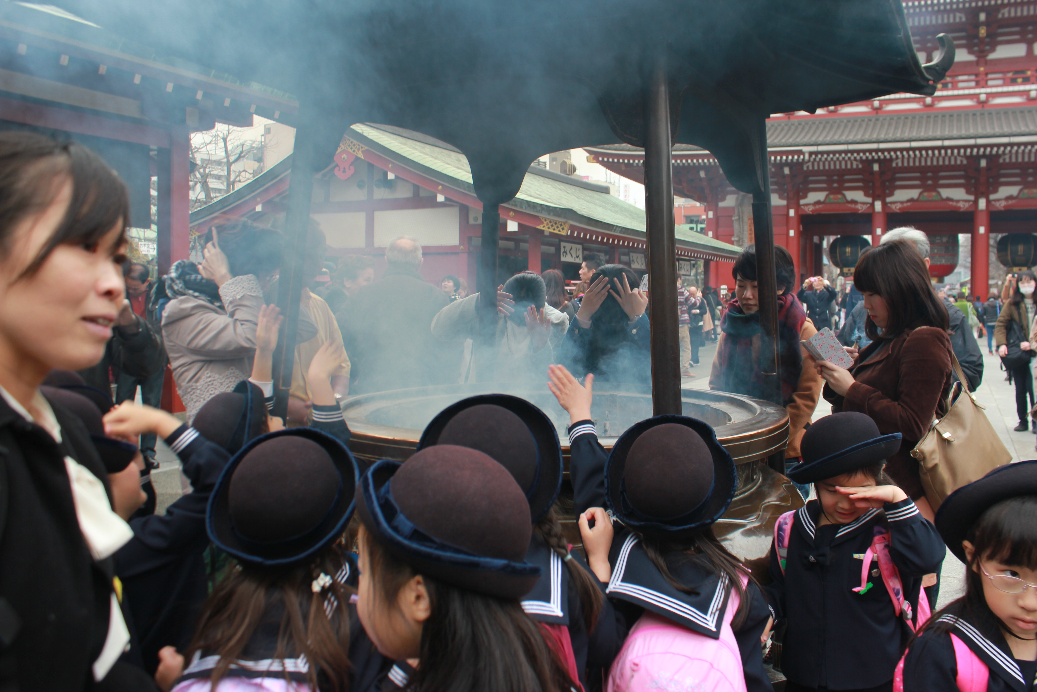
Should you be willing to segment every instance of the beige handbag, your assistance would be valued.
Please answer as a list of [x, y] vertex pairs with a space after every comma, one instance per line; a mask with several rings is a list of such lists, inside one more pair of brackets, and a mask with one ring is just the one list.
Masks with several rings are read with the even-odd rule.
[[[709, 309], [707, 304], [703, 317], [702, 328], [705, 333], [713, 329], [714, 325]], [[703, 300], [703, 306], [705, 303]]]
[[911, 451], [911, 455], [919, 461], [921, 481], [927, 498], [934, 512], [951, 492], [984, 476], [996, 467], [1010, 463], [1012, 456], [999, 437], [968, 387], [968, 382], [956, 357], [951, 352], [952, 365], [959, 381], [951, 387], [948, 413], [942, 418], [934, 418], [928, 431]]

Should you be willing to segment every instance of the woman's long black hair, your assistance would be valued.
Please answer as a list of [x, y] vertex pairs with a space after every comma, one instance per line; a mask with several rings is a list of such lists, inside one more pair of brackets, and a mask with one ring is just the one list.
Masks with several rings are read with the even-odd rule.
[[946, 308], [934, 292], [925, 263], [915, 246], [908, 241], [898, 240], [882, 244], [862, 256], [856, 265], [853, 278], [855, 287], [863, 293], [873, 293], [883, 298], [888, 310], [888, 321], [881, 335], [870, 317], [866, 320], [865, 333], [871, 339], [894, 339], [905, 331], [921, 327], [937, 327], [946, 331], [950, 327]]
[[[1026, 298], [1019, 288], [1020, 281], [1025, 278], [1037, 282], [1037, 276], [1032, 270], [1025, 270], [1018, 273], [1016, 277], [1015, 286], [1010, 301], [1012, 305], [1018, 306]], [[1037, 294], [1030, 294], [1035, 299], [1037, 299]]]

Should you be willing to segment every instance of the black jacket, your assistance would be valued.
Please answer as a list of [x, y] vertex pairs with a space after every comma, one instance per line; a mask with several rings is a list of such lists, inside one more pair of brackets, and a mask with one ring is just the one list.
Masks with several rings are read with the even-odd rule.
[[559, 350], [559, 362], [565, 365], [576, 377], [581, 378], [592, 372], [598, 382], [624, 382], [647, 385], [651, 384], [650, 338], [649, 318], [645, 312], [632, 324], [628, 324], [620, 336], [603, 344], [595, 341], [594, 334], [595, 324], [593, 319], [589, 328], [582, 328], [578, 322], [571, 323]]
[[796, 295], [802, 304], [806, 307], [808, 316], [819, 331], [826, 326], [830, 328], [830, 305], [838, 296], [837, 292], [832, 286], [825, 286], [821, 291], [814, 290], [808, 291], [801, 288]]
[[[951, 625], [951, 632], [967, 646], [988, 668], [989, 675], [987, 692], [1028, 692], [1034, 688], [1035, 681], [1034, 662], [1018, 664], [999, 629], [975, 625], [967, 619], [947, 614], [938, 619], [941, 627]], [[956, 681], [958, 669], [956, 656], [949, 632], [928, 629], [911, 644], [904, 661], [903, 692], [927, 692], [931, 690], [959, 690]]]
[[[715, 576], [686, 561], [667, 562], [676, 579], [686, 584], [701, 584], [702, 588], [691, 594], [680, 592], [671, 586], [638, 547], [636, 535], [618, 525], [609, 559], [615, 571], [607, 587], [607, 593], [612, 599], [624, 639], [629, 630], [647, 609], [699, 634], [715, 637], [719, 633], [710, 630], [710, 621], [717, 629], [729, 600], [717, 591], [727, 588]], [[570, 446], [570, 477], [574, 488], [575, 512], [577, 516], [591, 507], [605, 507], [604, 472], [607, 454], [598, 441], [593, 421], [579, 421], [569, 428]], [[747, 692], [772, 692], [773, 688], [765, 669], [760, 638], [770, 616], [765, 598], [755, 582], [750, 582], [747, 591], [751, 599], [748, 614], [744, 621], [734, 632], [742, 661]], [[689, 609], [698, 613], [697, 617], [688, 617]]]
[[945, 301], [944, 304], [947, 309], [951, 333], [950, 340], [953, 351], [967, 377], [970, 390], [975, 391], [981, 385], [984, 365], [982, 352], [970, 327], [968, 317], [956, 306]]
[[59, 405], [52, 405], [63, 439], [59, 445], [41, 426], [29, 422], [0, 398], [0, 626], [0, 689], [63, 691], [94, 688], [91, 666], [103, 648], [109, 625], [113, 570], [110, 559], [94, 562], [79, 527], [64, 458], [68, 455], [99, 478], [108, 491], [107, 474], [82, 422]]
[[183, 652], [189, 643], [202, 605], [207, 597], [207, 574], [203, 554], [209, 543], [205, 525], [206, 510], [211, 493], [230, 456], [222, 447], [205, 439], [192, 428], [184, 424], [165, 441], [180, 458], [183, 472], [191, 482], [192, 491], [169, 506], [164, 515], [152, 515], [133, 519], [130, 524], [135, 537], [115, 554], [116, 572], [123, 584], [124, 601], [132, 616], [141, 648], [145, 669], [153, 675], [158, 663], [158, 650], [171, 644]]
[[924, 519], [911, 500], [885, 505], [884, 510], [870, 510], [851, 524], [819, 526], [820, 504], [814, 499], [795, 513], [784, 572], [781, 568], [774, 544], [771, 549], [770, 564], [771, 583], [764, 588], [775, 613], [775, 620], [788, 623], [782, 651], [782, 667], [786, 678], [806, 687], [826, 687], [833, 690], [870, 688], [891, 681], [903, 647], [905, 626], [899, 619], [874, 561], [870, 577], [872, 587], [860, 594], [851, 590], [861, 586], [862, 557], [870, 547], [876, 528], [887, 527], [891, 534], [890, 554], [899, 572], [908, 602], [916, 605], [923, 575], [938, 571], [946, 550], [933, 525]]
[[390, 265], [381, 278], [357, 291], [350, 299], [345, 301], [336, 317], [351, 364], [351, 369], [356, 372], [356, 392], [374, 392], [455, 382], [460, 369], [461, 345], [442, 343], [431, 335], [431, 323], [436, 314], [449, 303], [447, 296], [437, 287], [423, 280], [415, 267]]
[[992, 298], [983, 305], [983, 310], [981, 315], [979, 315], [981, 321], [986, 325], [994, 325], [996, 322], [1000, 311], [998, 301]]
[[109, 367], [136, 378], [144, 379], [156, 374], [165, 367], [167, 360], [160, 334], [145, 319], [135, 316], [135, 325], [131, 327], [114, 327], [112, 337], [106, 345], [105, 355], [97, 365], [78, 372], [90, 386], [107, 391], [109, 387]]

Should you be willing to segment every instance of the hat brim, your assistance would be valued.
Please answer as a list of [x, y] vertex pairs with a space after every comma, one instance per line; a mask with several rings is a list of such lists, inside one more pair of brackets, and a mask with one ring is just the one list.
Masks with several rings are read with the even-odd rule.
[[899, 432], [878, 437], [852, 446], [840, 452], [812, 462], [800, 464], [788, 474], [789, 478], [798, 483], [809, 484], [832, 478], [884, 462], [899, 450], [902, 436]]
[[[684, 416], [669, 414], [653, 417], [639, 422], [630, 428], [618, 438], [606, 463], [605, 480], [606, 501], [614, 515], [625, 525], [639, 532], [676, 538], [714, 523], [722, 516], [734, 498], [737, 487], [737, 473], [733, 459], [724, 447], [720, 444], [712, 427], [702, 421]], [[679, 517], [679, 523], [668, 523], [661, 520], [645, 521], [624, 512], [621, 491], [627, 456], [634, 443], [640, 435], [657, 426], [665, 424], [679, 424], [690, 428], [701, 436], [710, 452], [713, 461], [714, 481], [712, 490], [692, 514]]]
[[561, 447], [555, 426], [542, 410], [526, 400], [510, 395], [494, 393], [469, 397], [448, 407], [435, 416], [422, 433], [416, 451], [435, 445], [446, 426], [456, 415], [469, 408], [481, 405], [496, 405], [514, 413], [526, 424], [536, 443], [539, 457], [539, 470], [536, 487], [528, 497], [532, 522], [537, 523], [552, 507], [560, 494], [563, 476], [563, 460]]
[[[210, 498], [206, 515], [206, 526], [209, 537], [217, 547], [241, 561], [268, 566], [289, 564], [308, 559], [344, 533], [355, 508], [355, 492], [359, 476], [356, 462], [349, 450], [336, 438], [311, 428], [290, 428], [269, 433], [254, 439], [233, 456], [222, 471]], [[335, 502], [322, 522], [328, 528], [316, 535], [307, 535], [295, 540], [280, 542], [275, 545], [260, 547], [242, 540], [235, 531], [230, 517], [229, 500], [230, 481], [236, 468], [252, 449], [268, 440], [285, 436], [298, 436], [312, 441], [322, 446], [328, 453], [342, 482], [342, 488]]]
[[953, 491], [941, 504], [935, 516], [935, 525], [948, 548], [961, 562], [968, 564], [962, 544], [971, 528], [987, 509], [1002, 501], [1021, 496], [1037, 495], [1037, 459], [1006, 464], [991, 471], [982, 478]]
[[366, 528], [377, 536], [389, 551], [414, 569], [417, 573], [440, 580], [459, 588], [499, 598], [517, 600], [530, 592], [540, 579], [541, 568], [525, 562], [514, 562], [433, 548], [413, 542], [399, 535], [390, 525], [377, 500], [379, 492], [403, 464], [384, 460], [375, 463], [362, 477], [356, 494], [358, 516]]
[[125, 470], [135, 457], [138, 451], [138, 446], [120, 440], [98, 435], [91, 435], [91, 440], [96, 448], [108, 474], [116, 474]]

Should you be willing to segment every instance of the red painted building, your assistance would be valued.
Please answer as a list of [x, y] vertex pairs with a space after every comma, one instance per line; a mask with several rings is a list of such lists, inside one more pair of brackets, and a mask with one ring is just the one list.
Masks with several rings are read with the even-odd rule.
[[[971, 286], [983, 296], [989, 281], [990, 233], [1037, 232], [1037, 3], [1014, 0], [903, 0], [916, 48], [925, 63], [938, 51], [936, 35], [947, 32], [958, 50], [955, 65], [932, 98], [900, 93], [868, 102], [831, 107], [813, 114], [799, 112], [772, 116], [768, 123], [775, 242], [792, 251], [801, 277], [821, 273], [823, 237], [861, 234], [875, 245], [886, 230], [907, 224], [928, 232], [934, 243], [934, 276], [949, 274], [956, 262], [958, 234], [971, 239]], [[678, 145], [673, 152], [675, 193], [704, 204], [707, 235], [742, 247], [752, 240], [750, 198], [731, 187], [711, 154], [694, 146]], [[626, 145], [587, 148], [591, 159], [628, 178], [643, 182], [643, 151]], [[728, 265], [714, 267], [713, 285], [732, 282]]]

